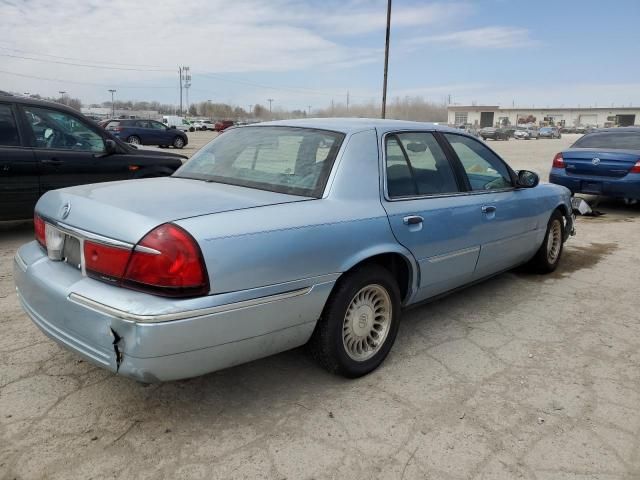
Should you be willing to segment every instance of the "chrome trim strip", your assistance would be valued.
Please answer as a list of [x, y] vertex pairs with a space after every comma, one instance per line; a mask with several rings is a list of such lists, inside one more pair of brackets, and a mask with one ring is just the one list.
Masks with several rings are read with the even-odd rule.
[[425, 259], [430, 263], [437, 263], [454, 258], [460, 256], [470, 253], [474, 253], [480, 250], [479, 246], [469, 248], [438, 256], [432, 257]]
[[22, 271], [25, 272], [27, 271], [28, 266], [24, 261], [18, 253], [15, 254], [14, 259], [17, 264]]
[[62, 222], [54, 222], [54, 225], [67, 234], [78, 237], [78, 236], [85, 240], [88, 240], [116, 247], [131, 249], [134, 245], [130, 243], [117, 240], [73, 227]]
[[140, 315], [124, 311], [101, 303], [73, 292], [68, 296], [69, 300], [75, 303], [89, 308], [103, 314], [116, 317], [123, 320], [138, 323], [156, 323], [190, 318], [244, 309], [308, 294], [314, 287], [307, 287], [283, 293], [232, 303], [207, 308], [183, 311], [179, 312], [154, 315]]
[[161, 252], [155, 249], [148, 247], [140, 245], [136, 245], [134, 248], [134, 251], [151, 254], [156, 255], [162, 254], [161, 253]]

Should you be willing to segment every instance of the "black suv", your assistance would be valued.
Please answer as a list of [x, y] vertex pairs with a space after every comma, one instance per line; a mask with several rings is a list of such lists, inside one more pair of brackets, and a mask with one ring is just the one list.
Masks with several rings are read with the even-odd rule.
[[186, 157], [173, 153], [138, 149], [128, 145], [100, 128], [93, 122], [74, 110], [59, 104], [0, 93], [0, 221], [31, 218], [37, 199], [47, 191], [70, 186], [108, 181], [171, 175], [182, 163]]

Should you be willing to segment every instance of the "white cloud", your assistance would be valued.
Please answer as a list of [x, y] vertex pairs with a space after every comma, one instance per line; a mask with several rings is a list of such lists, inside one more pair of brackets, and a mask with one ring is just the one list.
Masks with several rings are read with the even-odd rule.
[[445, 45], [451, 47], [457, 47], [477, 49], [493, 49], [514, 48], [537, 45], [539, 43], [530, 37], [530, 33], [527, 29], [501, 26], [491, 26], [487, 27], [459, 31], [436, 35], [417, 37], [407, 41], [407, 44], [415, 46], [419, 45], [436, 43]]

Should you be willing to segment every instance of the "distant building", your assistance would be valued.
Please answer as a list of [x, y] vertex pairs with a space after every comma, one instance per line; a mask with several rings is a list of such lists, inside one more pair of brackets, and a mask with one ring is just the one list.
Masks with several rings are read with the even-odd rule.
[[494, 105], [448, 105], [448, 123], [452, 125], [471, 125], [479, 127], [493, 126], [509, 124], [514, 125], [531, 122], [538, 125], [578, 126], [611, 127], [640, 125], [640, 107], [615, 107], [535, 108], [520, 107], [516, 108], [504, 108]]
[[[162, 115], [158, 111], [152, 110], [133, 110], [119, 109], [115, 108], [115, 118], [136, 118], [162, 120]], [[85, 115], [92, 116], [103, 119], [112, 118], [112, 109], [108, 107], [81, 107], [81, 113]]]

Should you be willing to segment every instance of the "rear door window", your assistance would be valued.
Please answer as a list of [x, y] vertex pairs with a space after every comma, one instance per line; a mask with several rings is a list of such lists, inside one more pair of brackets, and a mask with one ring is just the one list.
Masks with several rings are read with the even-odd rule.
[[452, 167], [432, 133], [426, 132], [405, 132], [387, 136], [386, 145], [386, 158], [387, 192], [390, 197], [398, 197], [455, 193], [460, 192]]
[[7, 104], [0, 104], [0, 146], [20, 146], [21, 144], [18, 129], [11, 105]]

